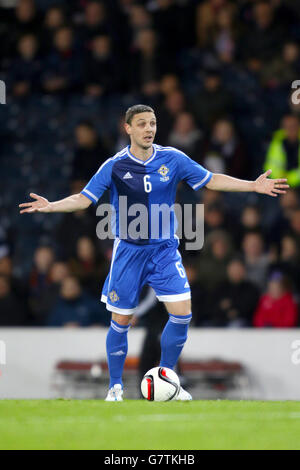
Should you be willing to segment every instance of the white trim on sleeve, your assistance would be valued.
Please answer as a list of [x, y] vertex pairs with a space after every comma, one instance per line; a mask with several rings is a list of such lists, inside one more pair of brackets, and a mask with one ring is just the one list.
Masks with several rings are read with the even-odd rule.
[[192, 186], [193, 189], [195, 189], [200, 186], [208, 179], [211, 174], [211, 172], [207, 172], [206, 176], [199, 182]]
[[83, 189], [82, 192], [82, 194], [86, 193], [87, 194], [91, 197], [97, 202], [98, 202], [99, 198], [98, 198], [92, 193], [88, 190], [87, 189]]

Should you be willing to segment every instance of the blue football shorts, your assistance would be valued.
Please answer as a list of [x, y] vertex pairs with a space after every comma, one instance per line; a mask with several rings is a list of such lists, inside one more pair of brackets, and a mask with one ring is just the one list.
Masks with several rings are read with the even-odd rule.
[[117, 313], [127, 315], [134, 314], [139, 302], [139, 298], [142, 287], [146, 284], [153, 288], [159, 301], [167, 302], [171, 302], [190, 299], [191, 295], [190, 288], [182, 262], [181, 256], [178, 250], [179, 239], [171, 239], [157, 244], [147, 245], [137, 245], [117, 238], [114, 243], [110, 271], [106, 279], [103, 287], [101, 301], [105, 303], [107, 310]]

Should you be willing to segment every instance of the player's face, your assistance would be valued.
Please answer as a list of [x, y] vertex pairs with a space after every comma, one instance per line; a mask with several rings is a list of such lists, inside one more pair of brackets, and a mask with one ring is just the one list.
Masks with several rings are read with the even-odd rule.
[[131, 139], [132, 144], [134, 144], [144, 149], [148, 149], [152, 146], [155, 136], [157, 128], [156, 119], [154, 113], [150, 112], [145, 112], [134, 115], [132, 119], [131, 124], [125, 124], [125, 128]]

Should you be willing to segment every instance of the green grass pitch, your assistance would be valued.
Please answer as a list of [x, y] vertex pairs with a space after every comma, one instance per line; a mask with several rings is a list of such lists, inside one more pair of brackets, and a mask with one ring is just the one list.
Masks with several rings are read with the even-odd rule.
[[146, 449], [154, 450], [233, 449], [300, 449], [300, 402], [220, 401], [204, 401], [157, 403], [153, 402], [128, 400], [120, 403], [109, 403], [93, 400], [1, 400], [0, 405], [0, 449], [83, 449], [128, 450]]

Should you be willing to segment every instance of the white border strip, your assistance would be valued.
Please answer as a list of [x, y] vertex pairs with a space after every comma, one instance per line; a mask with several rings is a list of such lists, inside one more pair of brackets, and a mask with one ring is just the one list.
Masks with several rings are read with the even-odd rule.
[[113, 250], [111, 263], [109, 276], [108, 289], [108, 294], [110, 290], [110, 284], [112, 271], [114, 262], [117, 249], [122, 239], [116, 238]]
[[131, 309], [123, 309], [116, 307], [112, 305], [107, 302], [107, 296], [103, 295], [101, 297], [101, 301], [106, 304], [106, 309], [114, 313], [118, 313], [122, 315], [130, 315], [134, 313], [138, 310], [139, 307], [138, 306]]
[[136, 310], [139, 307], [135, 307], [131, 309], [124, 309], [116, 307], [108, 303], [106, 303], [106, 309], [109, 311], [123, 315], [129, 315], [134, 314]]
[[170, 295], [157, 295], [157, 298], [159, 301], [168, 302], [187, 300], [191, 298], [191, 291], [188, 291], [188, 292], [180, 294]]

